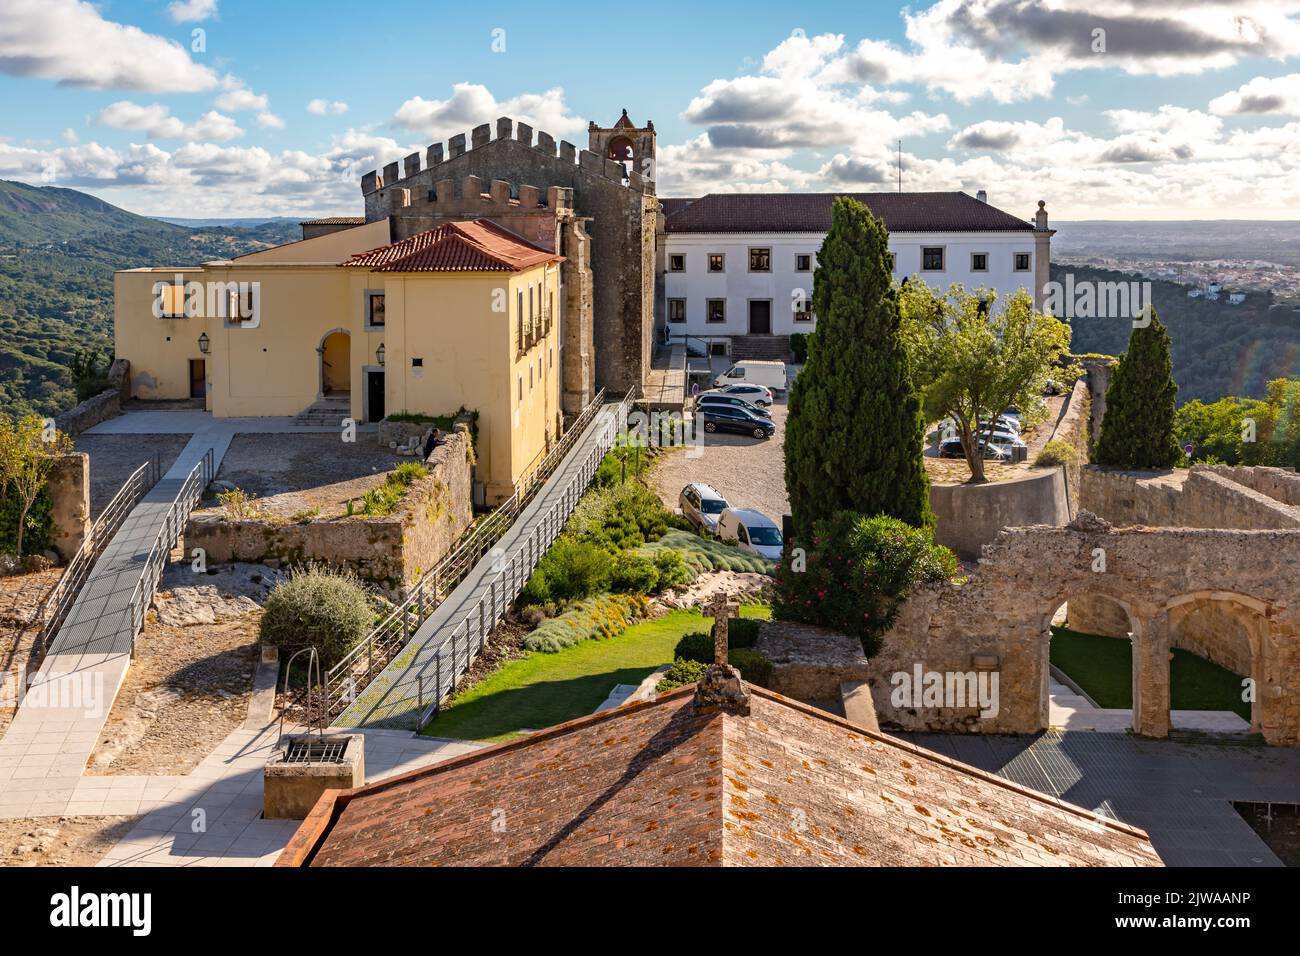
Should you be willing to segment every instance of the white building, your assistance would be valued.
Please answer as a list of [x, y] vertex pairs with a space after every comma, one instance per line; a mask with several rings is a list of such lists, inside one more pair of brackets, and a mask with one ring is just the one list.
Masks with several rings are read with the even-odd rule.
[[1233, 305], [1238, 305], [1243, 303], [1246, 299], [1246, 293], [1234, 292], [1229, 295], [1229, 303]]
[[856, 193], [711, 194], [698, 199], [663, 199], [665, 222], [661, 267], [663, 278], [659, 320], [670, 336], [710, 340], [713, 352], [725, 350], [756, 357], [768, 351], [777, 356], [788, 347], [788, 340], [760, 338], [812, 331], [817, 321], [809, 306], [818, 251], [830, 226], [833, 198], [844, 194], [865, 203], [889, 228], [895, 280], [918, 274], [939, 290], [955, 282], [995, 290], [1001, 298], [1023, 287], [1031, 292], [1040, 309], [1048, 277], [1051, 235], [1043, 202], [1032, 224], [987, 204], [982, 191], [977, 199], [964, 193]]

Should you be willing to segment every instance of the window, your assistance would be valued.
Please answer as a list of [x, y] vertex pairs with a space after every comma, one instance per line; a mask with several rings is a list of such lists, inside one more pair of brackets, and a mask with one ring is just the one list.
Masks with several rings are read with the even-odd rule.
[[368, 292], [367, 297], [366, 326], [371, 329], [383, 329], [385, 325], [385, 295], [382, 293]]
[[743, 544], [749, 544], [749, 537], [744, 525], [737, 525], [737, 537], [739, 542]]
[[682, 254], [673, 254], [669, 256], [669, 271], [676, 272], [685, 272], [685, 256]]
[[411, 360], [412, 367], [418, 368], [423, 367], [423, 361], [422, 357], [413, 357]]
[[805, 323], [813, 321], [813, 315], [806, 301], [798, 304], [804, 308], [797, 308], [794, 313], [793, 317], [795, 322], [803, 322]]
[[523, 378], [521, 374], [518, 378], [518, 398], [521, 403], [523, 399]]
[[668, 299], [668, 322], [679, 323], [686, 321], [686, 300], [681, 298]]
[[944, 247], [922, 247], [922, 271], [944, 271]]
[[720, 273], [725, 272], [725, 254], [714, 253], [708, 255], [708, 272], [713, 273]]
[[811, 271], [811, 254], [799, 254], [795, 256], [795, 270], [802, 272]]
[[161, 318], [185, 318], [185, 303], [186, 297], [184, 284], [167, 283], [161, 282], [154, 286], [159, 292]]
[[984, 272], [988, 271], [988, 253], [971, 253], [971, 272]]
[[771, 272], [771, 252], [770, 248], [751, 248], [749, 251], [749, 271], [754, 272]]
[[1015, 271], [1029, 271], [1031, 267], [1031, 258], [1029, 253], [1016, 253], [1014, 257], [1014, 265]]
[[706, 303], [706, 321], [712, 323], [720, 323], [725, 322], [726, 317], [725, 313], [726, 299], [709, 299]]
[[525, 331], [524, 320], [523, 289], [517, 290], [517, 349], [521, 355], [525, 349]]

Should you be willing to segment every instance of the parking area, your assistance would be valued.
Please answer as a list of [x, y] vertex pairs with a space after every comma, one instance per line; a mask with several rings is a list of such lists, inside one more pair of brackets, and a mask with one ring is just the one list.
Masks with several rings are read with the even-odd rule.
[[697, 481], [710, 484], [723, 495], [732, 507], [757, 509], [780, 525], [782, 515], [789, 512], [789, 501], [785, 486], [783, 444], [787, 409], [786, 398], [777, 398], [770, 410], [777, 431], [771, 439], [724, 433], [703, 434], [703, 445], [669, 452], [662, 457], [652, 473], [651, 482], [666, 507], [675, 512], [678, 508], [678, 496], [684, 486]]

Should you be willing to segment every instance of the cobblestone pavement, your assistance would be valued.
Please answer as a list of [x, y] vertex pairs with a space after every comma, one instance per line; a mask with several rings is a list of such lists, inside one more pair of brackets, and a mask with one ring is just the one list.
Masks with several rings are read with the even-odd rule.
[[777, 400], [771, 408], [772, 418], [777, 427], [776, 435], [766, 440], [734, 434], [704, 434], [704, 446], [670, 451], [663, 455], [651, 475], [651, 482], [666, 507], [677, 512], [679, 493], [685, 485], [695, 481], [703, 481], [717, 489], [733, 507], [754, 508], [779, 523], [789, 509], [789, 500], [785, 485], [783, 444], [787, 409], [784, 398]]

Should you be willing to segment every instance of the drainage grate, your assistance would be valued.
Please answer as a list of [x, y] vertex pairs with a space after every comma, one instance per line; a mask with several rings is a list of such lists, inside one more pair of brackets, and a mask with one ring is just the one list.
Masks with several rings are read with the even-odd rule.
[[283, 763], [342, 763], [349, 740], [317, 740], [298, 740], [290, 742], [285, 753]]

